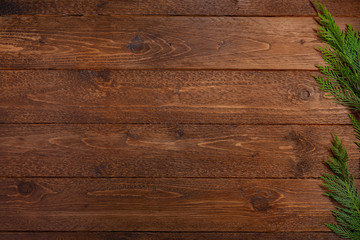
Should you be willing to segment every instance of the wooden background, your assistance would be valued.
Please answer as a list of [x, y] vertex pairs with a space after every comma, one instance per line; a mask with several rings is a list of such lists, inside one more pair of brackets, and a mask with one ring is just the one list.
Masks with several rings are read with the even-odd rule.
[[[0, 239], [87, 239], [91, 240], [142, 239], [250, 239], [281, 239], [286, 240], [337, 239], [322, 223], [334, 221], [330, 211], [334, 204], [324, 196], [319, 175], [327, 170], [323, 163], [329, 154], [328, 148], [332, 133], [337, 133], [347, 145], [354, 173], [359, 174], [359, 155], [353, 143], [354, 139], [346, 108], [333, 103], [318, 89], [312, 76], [318, 73], [314, 65], [323, 63], [315, 47], [322, 45], [316, 36], [315, 11], [308, 0], [24, 0], [0, 0], [0, 7], [0, 122]], [[343, 28], [346, 22], [360, 30], [360, 0], [322, 0]]]

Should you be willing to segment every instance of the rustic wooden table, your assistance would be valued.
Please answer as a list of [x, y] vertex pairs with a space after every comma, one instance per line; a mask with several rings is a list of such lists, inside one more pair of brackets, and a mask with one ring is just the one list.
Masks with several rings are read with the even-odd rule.
[[[344, 107], [333, 103], [318, 89], [312, 76], [317, 73], [315, 65], [323, 62], [315, 48], [322, 45], [316, 36], [315, 11], [308, 0], [84, 0], [2, 0], [0, 6], [0, 149], [0, 239], [90, 239], [223, 239], [280, 239], [287, 240], [338, 239], [322, 223], [334, 221], [330, 211], [334, 204], [322, 194], [320, 174], [328, 170], [322, 162], [327, 159], [331, 133], [335, 132], [343, 138], [352, 159], [351, 168], [359, 174], [359, 154], [352, 143], [355, 139]], [[323, 0], [341, 26], [348, 22], [360, 30], [360, 0]]]

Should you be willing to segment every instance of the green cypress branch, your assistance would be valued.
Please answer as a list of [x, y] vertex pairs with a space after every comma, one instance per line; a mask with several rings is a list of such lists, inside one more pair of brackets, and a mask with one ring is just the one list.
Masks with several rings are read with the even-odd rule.
[[[360, 33], [355, 31], [349, 24], [343, 32], [336, 24], [335, 20], [327, 9], [321, 4], [315, 1], [318, 12], [319, 19], [318, 36], [330, 47], [320, 47], [319, 50], [327, 66], [317, 66], [323, 76], [314, 76], [320, 88], [338, 102], [344, 105], [349, 106], [351, 110], [356, 111], [360, 110]], [[349, 239], [360, 239], [360, 198], [359, 193], [355, 186], [354, 178], [350, 173], [348, 169], [348, 154], [341, 140], [334, 134], [331, 149], [333, 156], [326, 162], [334, 174], [324, 174], [320, 177], [324, 180], [323, 184], [329, 191], [324, 194], [333, 199], [339, 204], [332, 212], [339, 224], [324, 224], [330, 229], [341, 237]], [[360, 123], [353, 115], [349, 114], [351, 120], [355, 131], [356, 138], [360, 141]], [[355, 142], [358, 147], [360, 148], [360, 142]]]
[[327, 9], [321, 4], [315, 1], [316, 4], [319, 11], [319, 20], [318, 35], [330, 47], [320, 47], [318, 48], [322, 55], [322, 57], [327, 64], [326, 66], [317, 66], [324, 76], [315, 76], [321, 90], [330, 93], [337, 102], [348, 106], [354, 110], [360, 110], [360, 39], [359, 32], [356, 32], [352, 26], [348, 25], [345, 31], [341, 31], [334, 19]]

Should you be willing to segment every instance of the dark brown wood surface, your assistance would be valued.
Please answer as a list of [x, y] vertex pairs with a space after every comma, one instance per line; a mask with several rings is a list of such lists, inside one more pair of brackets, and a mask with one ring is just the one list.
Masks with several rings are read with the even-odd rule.
[[[315, 10], [309, 0], [243, 0], [160, 0], [94, 0], [2, 0], [0, 3], [0, 14], [5, 15], [30, 15], [34, 14], [47, 15], [192, 15], [245, 16], [315, 16]], [[321, 0], [335, 16], [360, 16], [360, 4], [358, 0]]]
[[0, 71], [0, 85], [2, 89], [0, 97], [0, 121], [4, 123], [167, 123], [171, 124], [180, 123], [235, 124], [350, 124], [346, 108], [334, 103], [319, 90], [313, 77], [318, 72], [310, 71], [148, 71], [140, 70], [118, 71], [70, 70], [62, 71], [46, 70], [24, 71]]
[[206, 179], [202, 178], [134, 179], [60, 179], [56, 178], [48, 179], [2, 179], [0, 186], [1, 191], [0, 200], [0, 211], [1, 231], [27, 231], [31, 230], [44, 231], [114, 231], [240, 231], [251, 232], [324, 231], [327, 229], [321, 222], [333, 222], [331, 214], [329, 210], [333, 205], [328, 198], [322, 195], [323, 191], [318, 180], [280, 179]]
[[[83, 17], [10, 16], [0, 18], [0, 69], [75, 69], [188, 69], [243, 69], [316, 70], [315, 65], [322, 63], [320, 55], [314, 49], [321, 45], [314, 32], [316, 21], [310, 17], [295, 18], [291, 17], [239, 17], [235, 18], [227, 17], [120, 17], [111, 16]], [[344, 28], [346, 23], [352, 24], [356, 29], [360, 29], [360, 22], [358, 18], [339, 18], [338, 22]]]
[[[313, 75], [318, 74], [315, 65], [324, 63], [315, 48], [323, 45], [316, 36], [316, 13], [310, 1], [272, 0], [162, 0], [1, 0], [0, 8], [0, 240], [66, 239], [103, 240], [158, 239], [285, 240], [339, 239], [322, 224], [335, 222], [330, 210], [335, 206], [324, 194], [319, 176], [328, 170], [323, 162], [328, 158], [332, 132], [343, 138], [349, 153], [351, 171], [359, 178], [359, 156], [346, 108], [334, 103], [317, 88]], [[348, 23], [360, 30], [360, 0], [324, 0], [323, 2], [334, 15], [342, 28]]]
[[286, 232], [276, 233], [278, 232], [270, 233], [244, 233], [238, 232], [234, 233], [224, 232], [200, 232], [202, 233], [194, 232], [189, 233], [187, 232], [90, 232], [92, 233], [84, 232], [0, 232], [0, 240], [17, 240], [21, 239], [34, 240], [69, 240], [67, 239], [76, 240], [240, 240], [260, 240], [291, 240], [338, 240], [339, 238], [335, 235], [331, 233], [317, 232], [316, 233], [310, 232]]
[[350, 165], [357, 175], [360, 155], [354, 143], [355, 139], [351, 126], [279, 125], [272, 126], [256, 125], [231, 126], [227, 125], [165, 125], [161, 124], [153, 125], [100, 125], [96, 124], [84, 125], [73, 124], [69, 125], [38, 124], [30, 125], [15, 124], [11, 125], [0, 125], [0, 176], [15, 177], [27, 177], [31, 176], [48, 177], [221, 177], [254, 178], [316, 178], [327, 169], [322, 162], [328, 158], [331, 133], [335, 133], [342, 137], [352, 160]]

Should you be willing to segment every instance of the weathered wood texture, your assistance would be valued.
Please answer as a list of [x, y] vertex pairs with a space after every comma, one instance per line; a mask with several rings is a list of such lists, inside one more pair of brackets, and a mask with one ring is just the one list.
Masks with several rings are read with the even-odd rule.
[[138, 71], [94, 71], [76, 70], [56, 71], [36, 70], [32, 71], [0, 71], [0, 78], [0, 122], [5, 123], [199, 123], [222, 124], [350, 124], [346, 108], [330, 100], [319, 90], [313, 77], [317, 72], [297, 71]]
[[329, 231], [322, 222], [334, 222], [329, 210], [333, 208], [333, 203], [326, 197], [322, 195], [324, 190], [320, 187], [321, 181], [317, 180], [277, 180], [265, 179], [259, 180], [243, 179], [117, 179], [41, 179], [28, 180], [12, 179], [1, 179], [0, 184], [0, 231], [7, 231], [100, 231], [223, 231], [260, 232]]
[[[314, 48], [320, 45], [314, 32], [316, 25], [315, 21], [312, 17], [303, 18], [277, 17], [272, 18], [256, 17], [155, 17], [110, 17], [106, 16], [90, 17], [27, 17], [0, 17], [0, 69], [75, 69], [100, 69], [104, 68], [117, 69], [293, 69], [316, 70], [315, 65], [322, 62], [321, 58]], [[360, 29], [360, 18], [338, 18], [338, 22], [343, 26], [347, 23], [353, 24], [356, 29]]]
[[[224, 15], [241, 16], [315, 16], [316, 13], [309, 0], [300, 0], [296, 1], [290, 0], [195, 0], [117, 0], [24, 0], [2, 0], [0, 3], [0, 15], [39, 14], [76, 15], [180, 15], [215, 15], [222, 16]], [[323, 0], [322, 3], [336, 16], [360, 16], [360, 4], [358, 0]]]
[[359, 153], [354, 143], [355, 138], [351, 126], [263, 126], [193, 125], [43, 125], [0, 125], [0, 176], [13, 177], [43, 176], [62, 177], [232, 177], [255, 178], [300, 178], [317, 177], [328, 169], [323, 164], [330, 154], [329, 147], [331, 138], [330, 133], [336, 133], [343, 138], [351, 158], [350, 168], [358, 175], [359, 171]]
[[217, 232], [206, 232], [198, 233], [194, 232], [190, 233], [184, 232], [90, 232], [92, 233], [84, 232], [0, 232], [0, 240], [24, 240], [22, 239], [30, 240], [79, 240], [260, 240], [306, 240], [336, 240], [340, 239], [333, 233], [311, 232], [294, 232], [272, 233], [245, 233], [237, 232], [239, 233]]
[[[330, 133], [337, 133], [345, 142], [351, 159], [350, 168], [359, 178], [359, 152], [353, 142], [355, 138], [344, 107], [334, 104], [318, 90], [312, 75], [316, 74], [315, 64], [324, 63], [315, 48], [322, 45], [315, 35], [315, 12], [308, 0], [182, 0], [132, 0], [1, 0], [0, 5], [0, 147], [0, 239], [87, 239], [211, 239], [284, 240], [337, 239], [322, 223], [335, 221], [330, 211], [335, 206], [323, 193], [319, 176], [328, 170], [323, 162], [329, 155]], [[323, 0], [343, 28], [346, 22], [360, 30], [360, 0]]]

